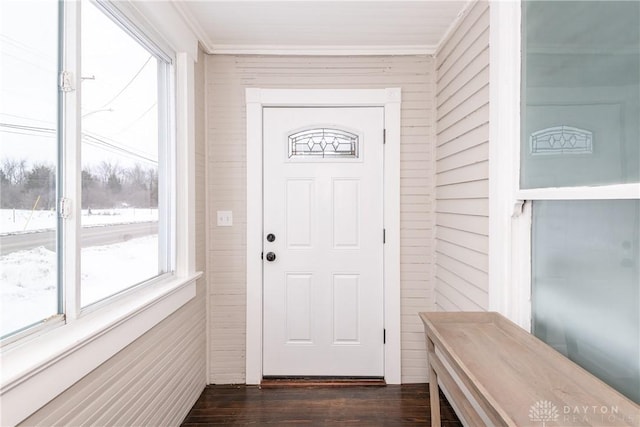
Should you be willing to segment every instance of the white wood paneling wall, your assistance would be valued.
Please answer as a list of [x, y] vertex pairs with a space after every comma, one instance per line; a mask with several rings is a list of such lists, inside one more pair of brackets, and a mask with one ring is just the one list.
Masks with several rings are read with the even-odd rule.
[[436, 103], [437, 107], [436, 130], [436, 269], [435, 302], [438, 310], [487, 310], [488, 298], [489, 167], [489, 2], [479, 0], [468, 9], [466, 14], [442, 45], [436, 55]]
[[[169, 317], [68, 389], [21, 424], [25, 426], [80, 425], [121, 425], [158, 426], [179, 425], [204, 389], [206, 380], [205, 367], [205, 337], [205, 277], [198, 280], [196, 297]], [[205, 226], [205, 182], [204, 91], [196, 89], [196, 252], [196, 269], [204, 272], [206, 251]], [[202, 54], [195, 68], [195, 88], [204, 88], [204, 58]]]
[[[245, 258], [246, 224], [245, 88], [333, 88], [342, 89], [402, 87], [401, 160], [401, 241], [402, 381], [406, 383], [427, 381], [426, 354], [422, 325], [417, 312], [434, 309], [432, 280], [434, 219], [433, 204], [434, 92], [434, 62], [431, 56], [292, 57], [282, 56], [245, 56], [215, 55], [207, 57], [208, 195], [209, 239], [208, 243], [209, 323], [209, 383], [245, 383], [245, 343], [246, 289]], [[234, 225], [230, 227], [216, 227], [216, 210], [232, 210]]]

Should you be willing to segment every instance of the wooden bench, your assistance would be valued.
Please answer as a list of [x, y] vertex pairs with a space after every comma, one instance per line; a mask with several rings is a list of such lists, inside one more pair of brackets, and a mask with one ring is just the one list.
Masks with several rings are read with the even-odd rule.
[[442, 384], [465, 425], [474, 426], [612, 426], [640, 426], [640, 407], [535, 337], [497, 313], [483, 312], [424, 312], [419, 314], [424, 324], [429, 362], [431, 418], [433, 426], [441, 426], [438, 393], [438, 383]]

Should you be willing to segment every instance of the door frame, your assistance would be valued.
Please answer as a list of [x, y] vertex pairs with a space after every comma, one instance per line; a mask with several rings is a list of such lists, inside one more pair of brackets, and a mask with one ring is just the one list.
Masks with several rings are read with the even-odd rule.
[[401, 378], [400, 233], [400, 118], [401, 88], [371, 89], [272, 89], [246, 88], [246, 134], [247, 178], [246, 279], [246, 384], [260, 384], [262, 379], [263, 335], [263, 301], [262, 297], [263, 271], [262, 249], [263, 245], [263, 107], [383, 107], [386, 142], [384, 146], [384, 227], [386, 231], [386, 241], [384, 247], [384, 325], [386, 333], [386, 342], [384, 346], [384, 378], [388, 384], [401, 384]]

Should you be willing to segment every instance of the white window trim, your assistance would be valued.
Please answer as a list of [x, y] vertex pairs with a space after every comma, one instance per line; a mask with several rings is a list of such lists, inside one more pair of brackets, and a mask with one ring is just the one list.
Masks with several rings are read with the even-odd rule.
[[262, 304], [262, 225], [263, 217], [262, 204], [263, 196], [262, 181], [263, 155], [262, 131], [263, 127], [262, 116], [263, 108], [269, 106], [285, 106], [289, 107], [304, 106], [383, 106], [386, 133], [384, 186], [385, 195], [384, 208], [384, 225], [388, 232], [384, 249], [384, 304], [386, 337], [384, 373], [386, 382], [390, 384], [401, 384], [400, 273], [400, 118], [401, 90], [397, 88], [362, 90], [266, 89], [248, 88], [246, 92], [247, 112], [247, 217], [246, 275], [247, 279], [246, 320], [246, 384], [259, 384], [262, 379], [262, 323], [263, 319]]
[[530, 260], [527, 243], [530, 232], [530, 216], [526, 215], [530, 208], [518, 197], [520, 122], [521, 23], [521, 2], [517, 0], [508, 2], [492, 1], [490, 7], [490, 90], [489, 219], [489, 310], [499, 312], [525, 329], [530, 330]]
[[549, 188], [532, 189], [518, 190], [517, 197], [522, 200], [611, 200], [634, 199], [640, 198], [640, 183], [631, 183], [629, 184], [610, 185], [590, 187], [585, 186], [577, 187]]
[[[61, 146], [62, 153], [60, 157], [64, 165], [62, 169], [62, 183], [59, 191], [71, 204], [70, 208], [71, 216], [64, 220], [64, 226], [59, 234], [61, 241], [57, 248], [60, 252], [58, 256], [64, 266], [61, 277], [62, 281], [58, 286], [64, 286], [63, 292], [65, 317], [67, 322], [73, 321], [79, 317], [81, 309], [81, 277], [80, 260], [81, 248], [79, 244], [81, 234], [80, 207], [81, 195], [81, 146], [79, 138], [81, 134], [81, 101], [78, 86], [81, 81], [80, 38], [81, 16], [80, 2], [62, 5], [64, 13], [62, 33], [63, 44], [62, 48], [62, 69], [72, 73], [73, 91], [62, 93], [62, 109], [59, 113], [64, 118], [61, 122], [62, 128], [60, 134], [63, 141], [69, 141]], [[70, 248], [75, 249], [73, 254]]]
[[[76, 382], [140, 337], [196, 296], [196, 281], [201, 275], [195, 268], [195, 178], [194, 173], [195, 151], [195, 127], [194, 104], [195, 95], [194, 58], [189, 52], [179, 52], [176, 57], [175, 71], [176, 121], [175, 125], [176, 141], [175, 201], [176, 211], [176, 272], [148, 285], [128, 291], [110, 303], [106, 303], [79, 316], [77, 296], [68, 302], [71, 322], [67, 324], [60, 322], [16, 341], [2, 349], [0, 356], [0, 399], [2, 403], [0, 425], [16, 425], [34, 413]], [[72, 39], [66, 42], [77, 49], [79, 17], [78, 2], [69, 2], [65, 10], [64, 20], [69, 31], [65, 36]], [[65, 68], [79, 71], [78, 56], [70, 51], [65, 60]], [[72, 265], [65, 280], [78, 280], [76, 264], [78, 256], [63, 261]], [[64, 132], [75, 132], [79, 124], [78, 117], [69, 117], [64, 124]], [[65, 94], [67, 104], [78, 103], [77, 90]], [[63, 154], [71, 164], [77, 164], [78, 152], [67, 152]], [[78, 234], [77, 226], [68, 230], [63, 239], [75, 239]], [[79, 171], [67, 171], [65, 178], [79, 181]], [[80, 198], [79, 192], [66, 196], [76, 201]]]

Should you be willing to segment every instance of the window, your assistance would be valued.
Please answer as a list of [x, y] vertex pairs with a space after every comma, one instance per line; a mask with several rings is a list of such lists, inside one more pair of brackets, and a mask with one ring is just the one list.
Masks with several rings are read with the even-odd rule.
[[[172, 196], [175, 185], [174, 122], [172, 114], [172, 57], [159, 47], [109, 2], [65, 2], [47, 1], [35, 7], [28, 2], [5, 2], [0, 33], [2, 45], [2, 102], [0, 108], [0, 129], [3, 141], [0, 161], [1, 205], [2, 219], [0, 223], [2, 288], [2, 322], [0, 335], [8, 341], [54, 322], [72, 322], [85, 312], [134, 287], [160, 280], [172, 274], [175, 268], [175, 205]], [[60, 17], [70, 5], [80, 7], [81, 33], [76, 35], [72, 25], [59, 28]], [[68, 68], [74, 61], [81, 66], [77, 69]], [[80, 51], [76, 51], [75, 39], [79, 39]], [[77, 103], [68, 94], [78, 94]]]
[[638, 400], [638, 362], [640, 358], [638, 339], [640, 320], [640, 278], [638, 274], [640, 219], [640, 200], [540, 200], [533, 203], [532, 274], [534, 296], [532, 309], [534, 316], [533, 330], [534, 334], [567, 356], [627, 395]]
[[289, 147], [289, 158], [296, 157], [316, 157], [325, 158], [329, 157], [338, 158], [358, 158], [359, 138], [356, 134], [343, 130], [327, 128], [317, 128], [293, 133], [288, 137]]
[[640, 6], [638, 2], [544, 1], [523, 2], [522, 19], [522, 81], [520, 198], [532, 201], [531, 262], [532, 332], [553, 347], [635, 401], [640, 403], [640, 273]]
[[170, 261], [168, 257], [169, 233], [168, 215], [159, 215], [159, 211], [168, 211], [169, 203], [167, 196], [167, 160], [170, 155], [168, 148], [168, 130], [159, 126], [167, 121], [166, 101], [169, 59], [144, 39], [132, 36], [111, 14], [111, 10], [101, 8], [99, 4], [87, 3], [82, 8], [81, 66], [83, 75], [82, 82], [81, 111], [82, 135], [81, 153], [82, 176], [81, 303], [83, 307], [171, 270]]
[[5, 336], [38, 323], [61, 312], [58, 283], [58, 253], [56, 233], [58, 225], [56, 183], [58, 176], [58, 97], [57, 92], [58, 60], [58, 6], [56, 2], [44, 2], [35, 7], [29, 2], [4, 2], [0, 28], [1, 57], [0, 78], [0, 217], [0, 256], [1, 310], [0, 336]]

